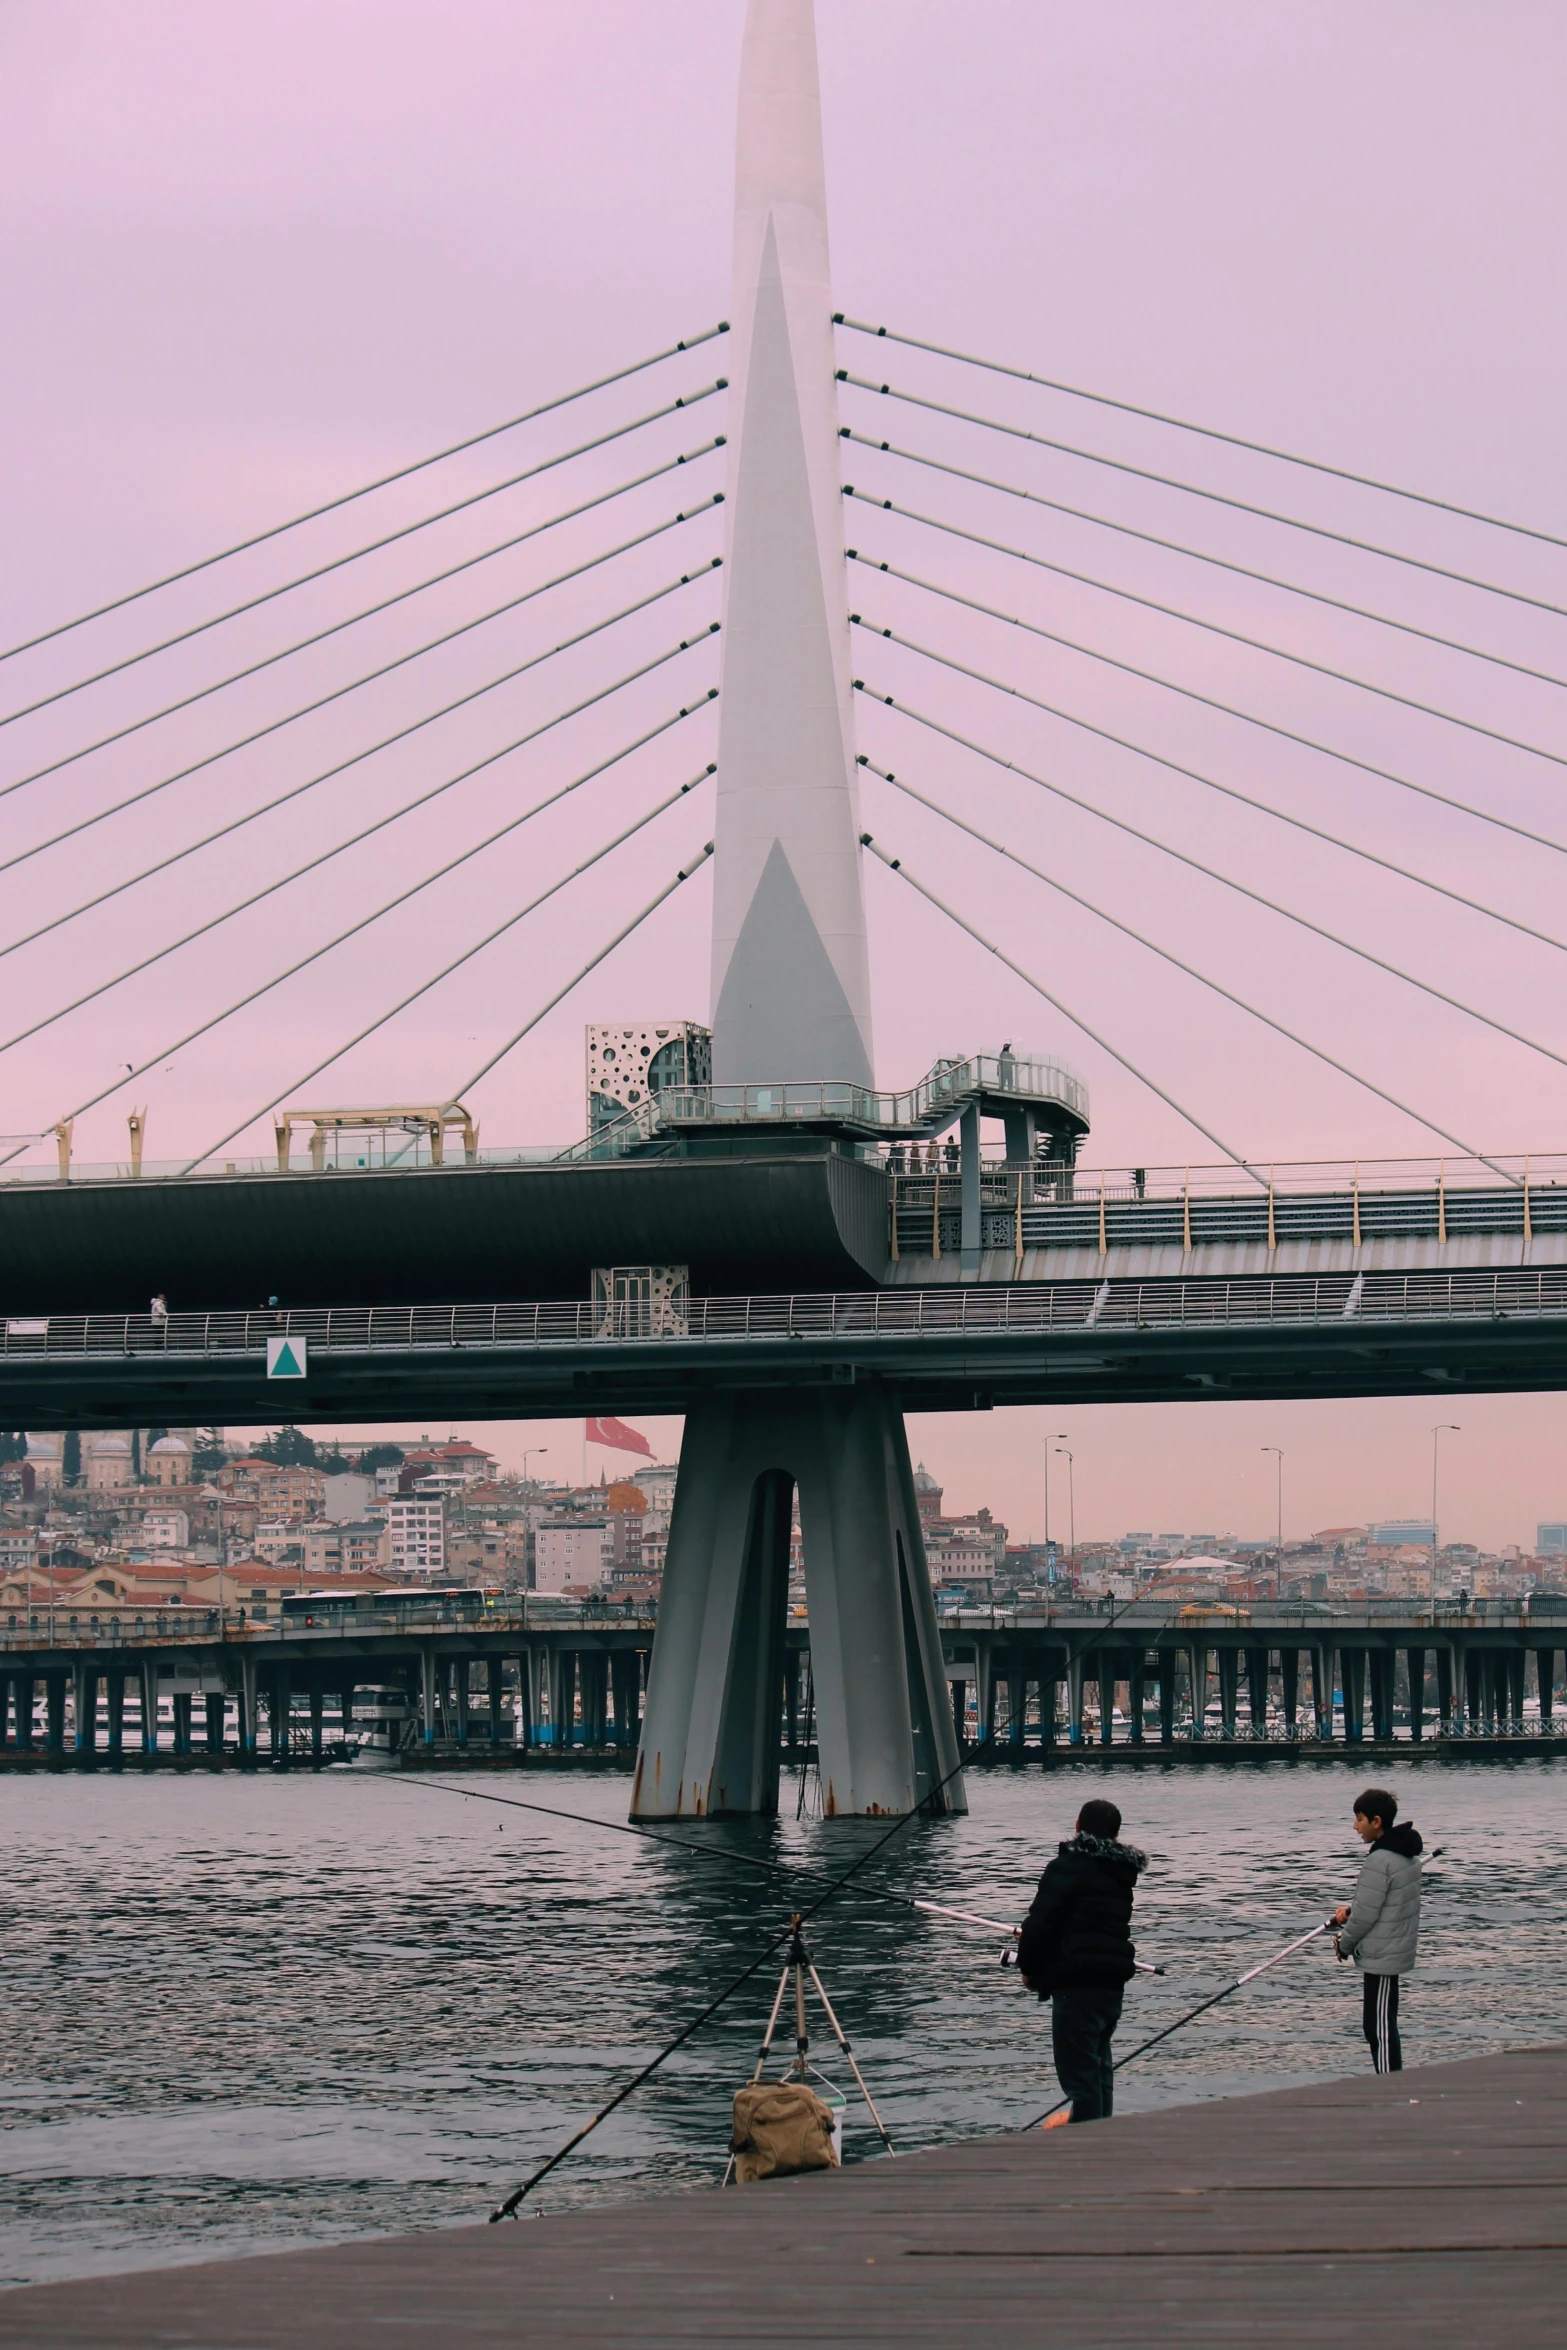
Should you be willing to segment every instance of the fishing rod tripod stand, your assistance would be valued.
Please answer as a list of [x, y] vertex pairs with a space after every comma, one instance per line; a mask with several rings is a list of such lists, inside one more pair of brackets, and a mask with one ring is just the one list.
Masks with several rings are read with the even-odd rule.
[[[795, 2028], [795, 2055], [782, 2078], [808, 2085], [809, 2074], [825, 2080], [811, 2060], [806, 2008], [806, 1983], [808, 1978], [887, 2154], [896, 2152], [805, 1942], [800, 1913], [791, 1917], [791, 1939], [751, 2080], [753, 2086], [761, 2081], [774, 2047], [786, 1999], [792, 1984]], [[721, 2184], [727, 2185], [735, 2165], [732, 2154]]]

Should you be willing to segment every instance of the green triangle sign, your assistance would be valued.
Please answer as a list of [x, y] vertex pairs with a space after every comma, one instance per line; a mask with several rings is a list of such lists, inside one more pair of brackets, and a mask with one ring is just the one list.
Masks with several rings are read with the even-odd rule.
[[306, 1341], [287, 1337], [279, 1337], [268, 1342], [267, 1375], [269, 1379], [304, 1379], [306, 1375]]

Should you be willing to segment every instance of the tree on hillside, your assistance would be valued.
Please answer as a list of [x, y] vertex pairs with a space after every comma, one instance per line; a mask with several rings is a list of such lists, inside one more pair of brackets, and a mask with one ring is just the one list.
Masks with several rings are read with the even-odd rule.
[[273, 1433], [256, 1448], [257, 1456], [283, 1467], [317, 1465], [317, 1448], [314, 1441], [296, 1427], [286, 1426]]
[[80, 1485], [82, 1473], [82, 1454], [80, 1431], [72, 1429], [65, 1432], [62, 1449], [62, 1476], [66, 1486]]
[[26, 1433], [0, 1431], [0, 1465], [22, 1461], [26, 1456]]
[[382, 1442], [365, 1448], [358, 1457], [357, 1467], [361, 1474], [371, 1474], [383, 1467], [401, 1466], [405, 1457], [403, 1449], [395, 1444]]

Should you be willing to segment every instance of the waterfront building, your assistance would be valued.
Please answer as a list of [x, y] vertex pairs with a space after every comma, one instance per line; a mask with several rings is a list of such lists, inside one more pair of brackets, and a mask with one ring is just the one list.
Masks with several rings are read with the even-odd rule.
[[441, 1494], [404, 1493], [393, 1497], [387, 1505], [390, 1564], [394, 1576], [439, 1576], [446, 1571], [446, 1502]]

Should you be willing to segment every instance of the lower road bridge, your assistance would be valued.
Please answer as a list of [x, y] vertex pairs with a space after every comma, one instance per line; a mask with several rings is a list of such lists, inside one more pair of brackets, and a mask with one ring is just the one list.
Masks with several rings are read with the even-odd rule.
[[[270, 1624], [237, 1612], [168, 1609], [155, 1616], [50, 1621], [46, 1610], [0, 1623], [0, 1763], [155, 1761], [161, 1757], [320, 1762], [373, 1724], [406, 1759], [554, 1761], [571, 1755], [630, 1763], [638, 1750], [656, 1621], [612, 1605], [574, 1610], [545, 1598], [476, 1607], [461, 1593], [424, 1601], [301, 1598]], [[1246, 1611], [1141, 1605], [1112, 1614], [1080, 1606], [958, 1612], [944, 1617], [940, 1642], [956, 1737], [970, 1761], [1066, 1758], [1074, 1749], [1193, 1756], [1490, 1741], [1567, 1751], [1567, 1594], [1530, 1604], [1388, 1605], [1353, 1613], [1277, 1602]], [[809, 1623], [793, 1615], [782, 1629], [770, 1737], [776, 1764], [815, 1760]]]

